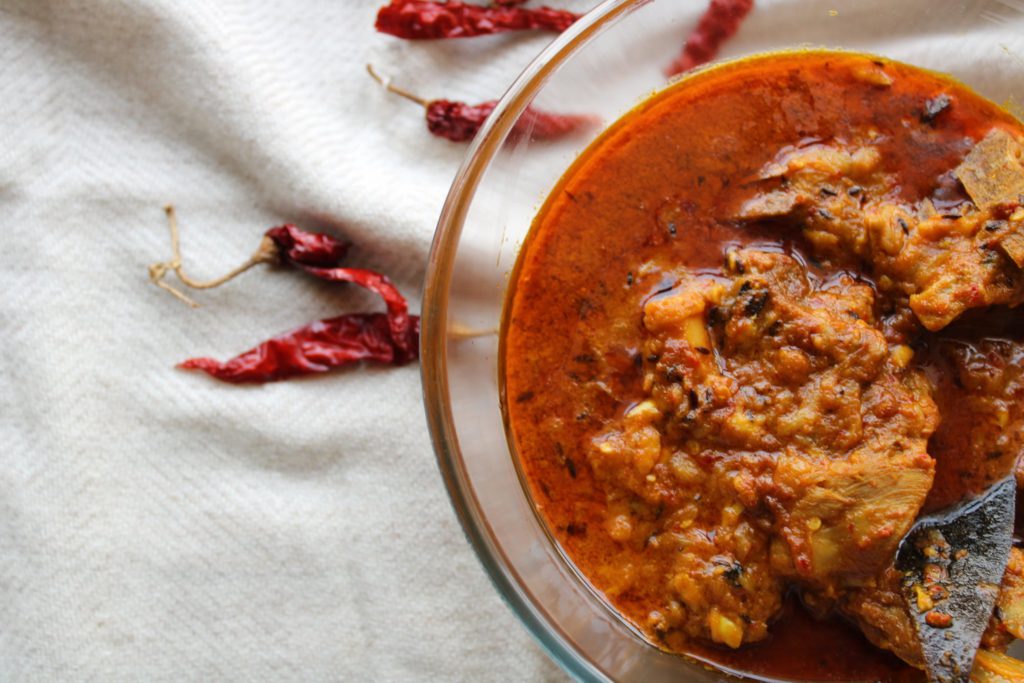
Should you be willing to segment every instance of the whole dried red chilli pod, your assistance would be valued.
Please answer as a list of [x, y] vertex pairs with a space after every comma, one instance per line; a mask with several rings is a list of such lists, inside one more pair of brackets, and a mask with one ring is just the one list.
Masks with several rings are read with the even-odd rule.
[[315, 322], [269, 340], [236, 357], [224, 362], [209, 358], [197, 358], [184, 361], [177, 367], [203, 371], [220, 380], [232, 383], [263, 383], [282, 380], [297, 376], [323, 373], [335, 368], [360, 362], [373, 362], [397, 366], [413, 361], [418, 357], [419, 317], [410, 315], [407, 333], [407, 351], [394, 343], [392, 321], [388, 315], [380, 313], [350, 314]]
[[265, 234], [275, 245], [280, 261], [293, 263], [306, 266], [321, 267], [336, 265], [346, 255], [350, 245], [326, 234], [308, 232], [290, 224], [286, 224], [268, 230]]
[[386, 276], [370, 270], [338, 267], [327, 268], [298, 265], [302, 270], [320, 279], [336, 282], [352, 282], [379, 295], [385, 303], [388, 311], [387, 316], [394, 345], [407, 355], [415, 355], [414, 347], [417, 341], [411, 339], [409, 332], [411, 324], [406, 300]]
[[172, 207], [166, 207], [172, 242], [173, 260], [150, 266], [150, 276], [154, 283], [193, 306], [198, 304], [163, 280], [168, 272], [173, 272], [185, 286], [195, 289], [206, 289], [223, 284], [256, 265], [264, 263], [291, 266], [324, 280], [357, 284], [380, 295], [387, 307], [387, 313], [351, 314], [316, 322], [265, 342], [237, 357], [223, 363], [209, 358], [189, 359], [178, 367], [202, 370], [219, 379], [235, 383], [276, 381], [297, 375], [323, 372], [329, 369], [362, 361], [373, 361], [395, 365], [405, 364], [418, 357], [419, 318], [408, 314], [406, 299], [385, 276], [370, 270], [339, 267], [338, 262], [346, 255], [349, 245], [325, 234], [308, 232], [289, 224], [272, 228], [266, 232], [256, 252], [241, 266], [219, 278], [204, 282], [193, 279], [183, 271], [176, 217]]
[[[474, 105], [445, 99], [427, 100], [394, 85], [379, 75], [370, 64], [366, 69], [372, 77], [389, 91], [424, 107], [428, 130], [434, 135], [456, 142], [465, 142], [473, 139], [497, 105], [497, 100]], [[535, 140], [550, 140], [565, 136], [582, 128], [599, 123], [599, 118], [590, 115], [560, 114], [543, 111], [528, 107], [518, 119], [512, 131], [514, 135], [527, 136]]]
[[433, 135], [445, 138], [454, 142], [466, 142], [473, 139], [497, 105], [497, 101], [488, 101], [477, 105], [473, 105], [462, 102], [441, 99], [425, 102], [427, 128]]
[[404, 39], [421, 40], [473, 37], [510, 31], [529, 30], [545, 30], [562, 32], [574, 23], [581, 15], [565, 10], [553, 9], [548, 7], [528, 8], [517, 6], [522, 3], [506, 3], [502, 6], [487, 6], [465, 3], [460, 0], [451, 0], [447, 2], [434, 2], [422, 0], [394, 0], [379, 10], [375, 26], [378, 31]]
[[711, 0], [708, 8], [702, 16], [696, 28], [688, 37], [681, 56], [666, 69], [667, 75], [674, 76], [708, 62], [715, 58], [724, 42], [733, 36], [738, 30], [742, 22], [753, 8], [754, 0]]

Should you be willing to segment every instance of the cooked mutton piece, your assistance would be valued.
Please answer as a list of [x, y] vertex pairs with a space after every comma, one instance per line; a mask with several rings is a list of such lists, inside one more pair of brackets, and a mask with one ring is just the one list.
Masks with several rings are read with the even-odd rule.
[[843, 265], [867, 264], [881, 291], [906, 298], [908, 306], [925, 328], [934, 331], [942, 329], [968, 310], [998, 304], [1014, 306], [1024, 302], [1024, 209], [1021, 202], [1024, 191], [1024, 144], [998, 128], [976, 146], [954, 173], [960, 178], [975, 203], [956, 216], [938, 214], [928, 199], [913, 207], [897, 199], [897, 180], [883, 171], [881, 154], [870, 141], [848, 144], [839, 140], [788, 150], [761, 171], [760, 179], [777, 185], [747, 200], [736, 213], [736, 219], [784, 221], [800, 227], [817, 257]]
[[873, 584], [847, 590], [842, 593], [837, 604], [838, 610], [854, 621], [868, 640], [878, 647], [888, 650], [912, 666], [923, 669], [924, 661], [921, 644], [916, 632], [914, 623], [901, 590], [902, 574], [890, 566], [878, 578]]
[[[681, 550], [667, 583], [681, 609], [660, 611], [656, 628], [675, 629], [733, 647], [763, 639], [781, 604], [787, 580], [833, 595], [849, 582], [870, 580], [890, 562], [900, 540], [914, 522], [933, 482], [934, 462], [925, 451], [939, 418], [924, 374], [907, 366], [907, 348], [891, 348], [875, 325], [875, 295], [871, 287], [847, 277], [838, 287], [816, 287], [795, 257], [748, 248], [729, 253], [722, 277], [689, 276], [645, 302], [642, 321], [647, 335], [641, 352], [645, 397], [594, 438], [586, 456], [597, 480], [624, 484], [638, 499], [663, 506], [662, 529], [649, 543]], [[716, 506], [694, 502], [714, 491]], [[608, 533], [619, 534], [613, 519]]]
[[1011, 551], [1009, 563], [1000, 587], [1000, 591], [994, 614], [982, 642], [983, 646], [992, 649], [1002, 650], [1014, 639], [1024, 639], [1024, 551], [1016, 548]]

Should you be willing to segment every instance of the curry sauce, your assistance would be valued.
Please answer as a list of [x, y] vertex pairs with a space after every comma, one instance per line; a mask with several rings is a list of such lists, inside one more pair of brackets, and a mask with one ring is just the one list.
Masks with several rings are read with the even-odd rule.
[[[1024, 215], [1015, 167], [1024, 130], [1010, 114], [946, 77], [883, 59], [810, 50], [748, 59], [693, 74], [650, 99], [610, 128], [568, 171], [539, 214], [517, 264], [502, 337], [502, 376], [508, 432], [536, 509], [570, 560], [619, 614], [657, 647], [710, 660], [737, 671], [798, 680], [922, 680], [890, 567], [896, 545], [920, 512], [949, 505], [1012, 471], [1021, 452], [1024, 421], [1024, 327], [1013, 307], [1024, 301]], [[994, 620], [986, 642], [1004, 648], [1017, 626]]]

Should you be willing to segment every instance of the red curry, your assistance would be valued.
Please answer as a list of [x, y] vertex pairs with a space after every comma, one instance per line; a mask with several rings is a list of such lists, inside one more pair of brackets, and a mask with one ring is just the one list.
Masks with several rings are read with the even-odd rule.
[[[810, 51], [749, 59], [687, 77], [626, 116], [591, 147], [564, 177], [540, 213], [520, 258], [506, 315], [502, 357], [508, 428], [537, 509], [568, 556], [621, 616], [659, 647], [760, 675], [817, 680], [918, 680], [920, 663], [891, 564], [896, 545], [920, 512], [949, 505], [1012, 471], [1022, 450], [1024, 418], [1024, 326], [1013, 308], [1024, 300], [1024, 128], [1008, 113], [948, 78], [890, 61], [849, 54]], [[1015, 549], [985, 646], [995, 652], [1024, 632], [1024, 555]]]

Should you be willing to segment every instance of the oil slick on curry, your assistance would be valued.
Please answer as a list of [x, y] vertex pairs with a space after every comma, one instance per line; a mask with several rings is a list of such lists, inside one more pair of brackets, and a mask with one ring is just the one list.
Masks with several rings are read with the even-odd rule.
[[[919, 515], [976, 494], [1014, 469], [1024, 446], [1024, 317], [1016, 307], [1024, 298], [1024, 127], [1008, 113], [948, 78], [901, 64], [853, 54], [812, 51], [751, 58], [695, 74], [662, 92], [617, 123], [566, 174], [539, 215], [521, 255], [506, 313], [502, 358], [508, 429], [536, 507], [567, 556], [621, 616], [659, 647], [760, 675], [797, 678], [916, 680], [921, 661], [892, 562], [898, 543]], [[994, 657], [1024, 631], [1024, 552], [1014, 548], [981, 659]]]

